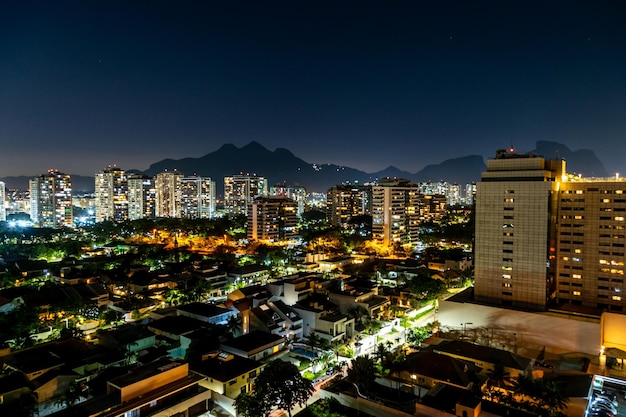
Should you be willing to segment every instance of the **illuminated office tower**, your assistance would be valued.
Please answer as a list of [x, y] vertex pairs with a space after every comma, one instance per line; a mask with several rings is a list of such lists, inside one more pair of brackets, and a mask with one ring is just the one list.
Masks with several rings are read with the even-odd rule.
[[371, 214], [371, 207], [372, 187], [357, 184], [353, 185], [346, 184], [344, 185], [336, 185], [327, 190], [326, 194], [327, 202], [326, 206], [327, 220], [331, 226], [347, 229], [349, 226], [349, 222], [353, 217], [367, 215]]
[[247, 214], [248, 205], [257, 197], [262, 196], [267, 196], [268, 192], [268, 186], [267, 181], [264, 177], [248, 174], [240, 174], [224, 178], [224, 200], [225, 212], [233, 214]]
[[128, 215], [130, 220], [135, 220], [145, 218], [155, 218], [155, 209], [156, 195], [155, 180], [151, 177], [138, 174], [130, 174], [128, 177]]
[[192, 176], [181, 178], [179, 185], [180, 189], [180, 216], [184, 218], [195, 219], [201, 218], [206, 219], [213, 218], [215, 211], [215, 182], [207, 177]]
[[0, 182], [0, 221], [6, 221], [6, 200], [5, 183], [1, 181]]
[[378, 184], [372, 186], [372, 238], [385, 245], [402, 244], [408, 244], [412, 245], [418, 243], [418, 231], [420, 220], [420, 195], [419, 185], [403, 179], [381, 179]]
[[128, 220], [129, 216], [128, 209], [128, 178], [125, 171], [115, 166], [110, 166], [95, 174], [95, 222], [110, 220], [118, 222]]
[[477, 185], [475, 205], [475, 283], [474, 294], [477, 301], [528, 309], [542, 310], [554, 298], [555, 278], [555, 252], [557, 192], [565, 171], [565, 162], [560, 160], [548, 160], [532, 155], [520, 155], [502, 150], [497, 152], [496, 157], [487, 161], [487, 170], [482, 173], [481, 180]]
[[284, 184], [278, 184], [270, 188], [269, 193], [270, 196], [283, 196], [289, 198], [293, 200], [297, 203], [297, 214], [300, 215], [305, 211], [306, 207], [306, 203], [307, 195], [305, 187], [299, 186], [292, 186]]
[[57, 170], [51, 169], [47, 173], [30, 180], [31, 216], [33, 223], [40, 227], [49, 227], [53, 228], [72, 227], [73, 223], [72, 196], [72, 184], [70, 175], [62, 173]]
[[297, 205], [295, 201], [283, 196], [272, 196], [268, 197], [259, 197], [255, 198], [248, 209], [247, 220], [247, 235], [249, 240], [259, 240], [282, 241], [293, 239], [297, 236]]
[[157, 174], [155, 182], [156, 194], [156, 217], [180, 217], [180, 182], [183, 177], [183, 173], [176, 171], [166, 171], [161, 173]]

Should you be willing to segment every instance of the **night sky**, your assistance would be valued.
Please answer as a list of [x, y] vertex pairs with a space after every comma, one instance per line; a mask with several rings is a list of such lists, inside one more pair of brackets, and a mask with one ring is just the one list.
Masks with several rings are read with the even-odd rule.
[[492, 158], [496, 149], [514, 146], [521, 152], [533, 150], [537, 140], [558, 141], [573, 150], [592, 149], [610, 172], [626, 172], [626, 3], [622, 1], [389, 1], [165, 1], [17, 1], [3, 1], [0, 13], [0, 176], [41, 174], [51, 167], [72, 174], [91, 175], [112, 163], [126, 169], [147, 169], [150, 163], [166, 158], [201, 157], [228, 142], [240, 147], [254, 140], [271, 150], [282, 146], [308, 162], [341, 164], [371, 172], [393, 165], [412, 172], [446, 159], [476, 154]]

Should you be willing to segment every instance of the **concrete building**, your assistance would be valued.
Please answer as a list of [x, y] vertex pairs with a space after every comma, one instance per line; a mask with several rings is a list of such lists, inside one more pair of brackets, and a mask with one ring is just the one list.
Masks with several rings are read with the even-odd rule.
[[479, 301], [516, 307], [543, 310], [550, 300], [554, 300], [555, 277], [554, 272], [554, 244], [556, 216], [556, 199], [558, 187], [565, 170], [565, 161], [549, 161], [533, 155], [520, 155], [505, 151], [498, 151], [496, 158], [487, 161], [487, 168], [477, 185], [476, 204], [475, 257], [475, 298]]
[[307, 204], [306, 205], [307, 193], [305, 187], [301, 186], [293, 186], [289, 185], [282, 183], [284, 184], [277, 184], [269, 189], [269, 196], [281, 196], [289, 198], [295, 201], [297, 205], [297, 215], [299, 216], [303, 214], [306, 208]]
[[247, 214], [248, 206], [257, 197], [263, 197], [268, 195], [268, 186], [267, 179], [261, 176], [254, 174], [246, 174], [240, 173], [240, 174], [227, 177], [224, 178], [224, 208], [227, 213], [236, 214]]
[[6, 198], [5, 183], [1, 181], [0, 182], [0, 221], [6, 221]]
[[254, 240], [285, 241], [293, 239], [297, 236], [297, 205], [295, 201], [283, 196], [271, 196], [269, 197], [257, 197], [249, 206], [247, 217], [247, 239]]
[[418, 229], [420, 221], [420, 194], [418, 185], [402, 179], [384, 179], [372, 187], [372, 238], [385, 245], [404, 244], [414, 244], [418, 242]]
[[128, 178], [126, 172], [118, 167], [110, 166], [95, 174], [95, 221], [98, 222], [109, 220], [121, 222], [122, 221], [128, 220]]
[[156, 215], [156, 187], [154, 178], [148, 176], [136, 174], [132, 174], [128, 176], [128, 216], [130, 220], [135, 220], [145, 218], [154, 218]]
[[72, 196], [72, 183], [70, 175], [59, 172], [58, 170], [51, 169], [45, 174], [43, 174], [30, 180], [31, 218], [34, 224], [40, 227], [49, 227], [53, 228], [72, 227], [73, 223]]
[[207, 177], [191, 176], [181, 178], [179, 183], [180, 191], [180, 216], [184, 218], [195, 219], [208, 219], [213, 217], [215, 213], [215, 182]]
[[327, 190], [326, 194], [327, 198], [326, 207], [327, 219], [330, 225], [347, 229], [349, 228], [349, 221], [354, 217], [366, 215], [370, 215], [372, 210], [372, 188], [370, 185], [348, 184], [336, 185]]
[[621, 178], [584, 178], [566, 173], [565, 161], [555, 160], [549, 161], [533, 155], [520, 155], [500, 150], [495, 159], [489, 160], [476, 193], [475, 296], [477, 300], [495, 304], [542, 310], [549, 306], [576, 306], [598, 314], [603, 311], [624, 311], [626, 304], [624, 280], [624, 265], [626, 261], [626, 181]]
[[180, 217], [180, 182], [183, 177], [183, 173], [176, 171], [167, 171], [157, 174], [155, 182], [156, 194], [156, 217]]

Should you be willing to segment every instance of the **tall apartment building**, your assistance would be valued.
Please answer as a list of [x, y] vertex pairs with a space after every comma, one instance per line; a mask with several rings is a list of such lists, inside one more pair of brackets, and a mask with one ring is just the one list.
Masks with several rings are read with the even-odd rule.
[[303, 214], [306, 208], [307, 198], [307, 193], [305, 187], [301, 186], [293, 186], [285, 184], [277, 184], [269, 189], [269, 196], [283, 196], [289, 198], [293, 200], [297, 203], [297, 214], [299, 215]]
[[449, 199], [444, 195], [419, 195], [419, 214], [420, 222], [434, 222], [439, 221], [448, 214], [448, 203]]
[[128, 218], [131, 220], [135, 220], [145, 218], [154, 218], [156, 215], [156, 187], [154, 178], [148, 176], [137, 174], [130, 174], [128, 177]]
[[180, 216], [186, 218], [193, 219], [197, 219], [201, 218], [205, 219], [212, 218], [215, 213], [215, 182], [207, 177], [192, 176], [181, 178], [179, 183], [180, 191]]
[[372, 211], [372, 185], [346, 184], [332, 186], [326, 193], [327, 199], [326, 208], [327, 220], [331, 226], [347, 229], [349, 226], [349, 220], [357, 216], [370, 215]]
[[555, 262], [557, 197], [560, 184], [565, 173], [565, 161], [549, 160], [532, 155], [521, 155], [499, 150], [495, 158], [487, 161], [487, 168], [477, 185], [475, 205], [475, 299], [479, 301], [528, 309], [542, 310], [554, 298], [555, 284]]
[[129, 219], [128, 194], [128, 178], [125, 171], [115, 166], [109, 166], [96, 174], [95, 175], [95, 221], [98, 222], [109, 220], [120, 222]]
[[57, 170], [51, 169], [47, 173], [31, 179], [29, 183], [31, 204], [31, 219], [36, 226], [43, 227], [59, 228], [66, 227], [72, 227], [73, 223], [72, 194], [72, 184], [70, 175], [62, 173]]
[[0, 221], [6, 221], [6, 197], [5, 184], [4, 182], [0, 181]]
[[247, 237], [251, 240], [262, 240], [281, 241], [293, 239], [297, 236], [297, 203], [293, 200], [283, 196], [271, 196], [267, 197], [258, 197], [254, 199], [249, 208], [247, 216]]
[[250, 203], [257, 197], [262, 196], [267, 196], [268, 192], [268, 184], [266, 178], [252, 174], [246, 174], [240, 173], [240, 174], [224, 178], [224, 208], [227, 213], [236, 214], [247, 214], [247, 210]]
[[626, 246], [626, 181], [620, 178], [586, 179], [568, 175], [565, 181], [561, 182], [558, 192], [557, 225], [557, 233], [552, 240], [551, 247], [556, 247], [556, 299], [558, 304], [569, 304], [589, 307], [600, 310], [626, 311], [626, 290], [624, 272]]
[[414, 244], [418, 242], [418, 232], [420, 220], [420, 195], [419, 185], [412, 183], [408, 180], [400, 179], [384, 179], [372, 187], [372, 238], [386, 245], [399, 244]]
[[180, 182], [183, 177], [183, 173], [176, 171], [167, 171], [157, 174], [155, 181], [156, 197], [155, 211], [157, 217], [180, 217]]

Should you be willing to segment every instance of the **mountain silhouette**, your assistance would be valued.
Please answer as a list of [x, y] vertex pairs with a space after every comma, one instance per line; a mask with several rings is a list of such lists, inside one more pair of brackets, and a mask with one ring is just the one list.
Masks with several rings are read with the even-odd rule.
[[[335, 185], [347, 182], [367, 183], [386, 177], [404, 178], [417, 182], [432, 182], [445, 181], [462, 185], [479, 181], [481, 173], [486, 169], [485, 161], [481, 155], [472, 155], [446, 160], [440, 163], [429, 165], [416, 173], [412, 173], [390, 166], [381, 171], [370, 173], [345, 166], [328, 163], [320, 164], [307, 162], [283, 147], [271, 151], [254, 141], [240, 148], [232, 144], [224, 144], [217, 150], [197, 158], [165, 159], [151, 164], [147, 170], [143, 171], [129, 169], [128, 172], [135, 172], [153, 176], [166, 170], [177, 170], [188, 176], [195, 175], [210, 177], [216, 182], [218, 196], [223, 194], [223, 178], [240, 173], [248, 173], [266, 177], [270, 186], [281, 184], [304, 186], [309, 192], [324, 192]], [[529, 152], [549, 159], [562, 158], [566, 160], [568, 172], [581, 174], [587, 177], [608, 177], [605, 167], [590, 149], [572, 151], [564, 144], [548, 141], [537, 141], [535, 149]], [[94, 187], [93, 177], [72, 175], [74, 192], [93, 192]], [[22, 176], [1, 178], [9, 188], [28, 189], [28, 180], [33, 177]], [[495, 153], [488, 158], [495, 157]]]

